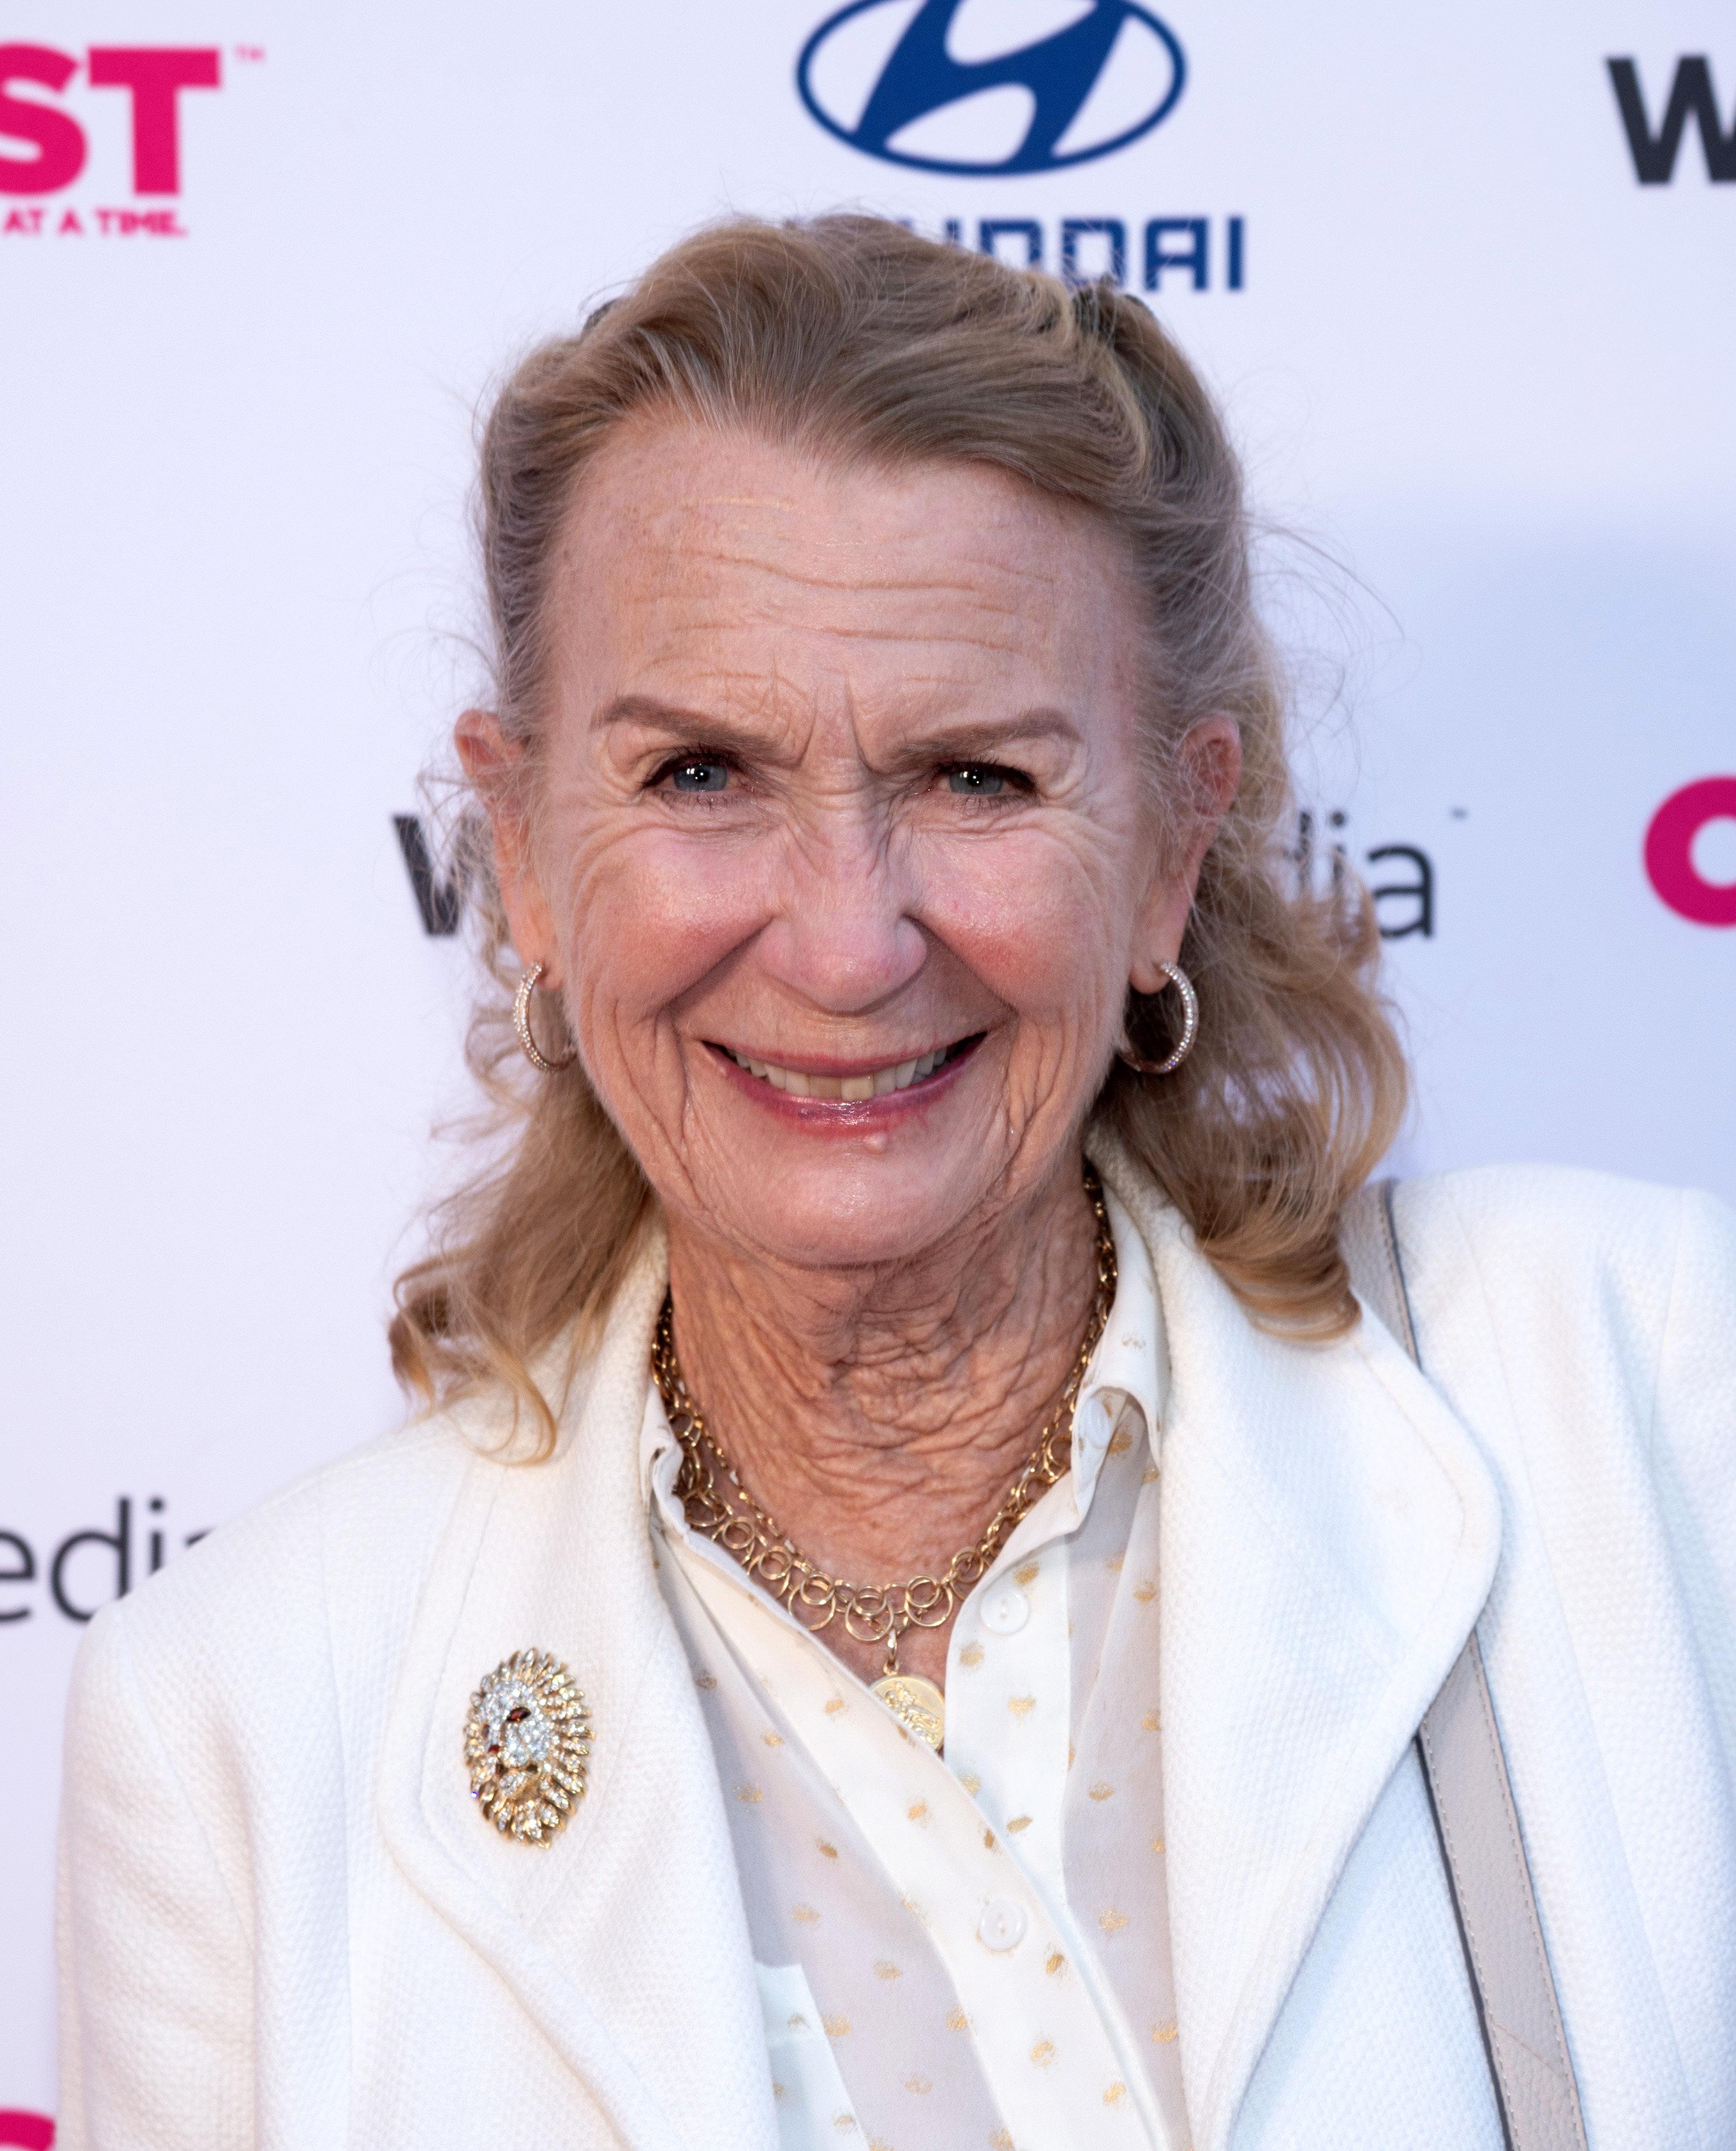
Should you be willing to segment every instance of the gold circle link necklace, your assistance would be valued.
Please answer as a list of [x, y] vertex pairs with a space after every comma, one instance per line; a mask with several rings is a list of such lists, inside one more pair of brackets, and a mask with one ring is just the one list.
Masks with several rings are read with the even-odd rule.
[[939, 1628], [949, 1620], [958, 1603], [986, 1574], [1018, 1523], [1070, 1466], [1071, 1415], [1092, 1354], [1106, 1324], [1117, 1282], [1116, 1253], [1100, 1181], [1088, 1167], [1084, 1186], [1096, 1220], [1095, 1299], [1081, 1344], [1058, 1402], [1040, 1430], [1030, 1456], [980, 1537], [955, 1554], [943, 1575], [920, 1575], [903, 1584], [861, 1585], [828, 1576], [803, 1553], [747, 1490], [686, 1389], [674, 1344], [672, 1300], [666, 1297], [652, 1349], [652, 1372], [683, 1458], [675, 1484], [689, 1528], [726, 1550], [812, 1633], [839, 1619], [853, 1641], [885, 1645], [885, 1668], [871, 1690], [908, 1729], [938, 1751], [944, 1737], [944, 1698], [940, 1687], [920, 1676], [899, 1671], [898, 1638], [911, 1627]]

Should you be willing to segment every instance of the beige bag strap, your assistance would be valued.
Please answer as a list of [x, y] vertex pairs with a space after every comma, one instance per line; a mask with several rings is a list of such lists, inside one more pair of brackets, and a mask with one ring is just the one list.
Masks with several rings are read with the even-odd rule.
[[[1587, 2151], [1583, 2120], [1476, 1633], [1474, 1628], [1416, 1735], [1510, 2151]], [[1392, 1180], [1364, 1187], [1346, 1208], [1342, 1240], [1354, 1286], [1421, 1368], [1394, 1221]]]

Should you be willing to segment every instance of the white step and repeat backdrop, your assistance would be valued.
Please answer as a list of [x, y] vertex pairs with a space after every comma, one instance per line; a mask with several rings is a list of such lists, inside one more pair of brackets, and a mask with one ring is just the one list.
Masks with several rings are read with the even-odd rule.
[[51, 1870], [61, 1697], [83, 1622], [215, 1524], [397, 1415], [381, 1338], [388, 1278], [444, 1166], [428, 1131], [461, 1096], [457, 1047], [467, 959], [438, 864], [417, 883], [416, 773], [477, 676], [464, 524], [473, 412], [490, 378], [533, 336], [569, 325], [674, 235], [728, 209], [784, 214], [858, 203], [1055, 271], [1116, 275], [1150, 298], [1224, 395], [1274, 526], [1273, 591], [1314, 719], [1296, 871], [1329, 874], [1339, 852], [1374, 885], [1421, 1074], [1402, 1167], [1544, 1158], [1736, 1191], [1736, 10], [1709, 0], [1473, 0], [1450, 10], [1271, 0], [8, 0], [0, 26], [0, 643], [6, 1415], [0, 1488], [0, 2145], [52, 2140]]

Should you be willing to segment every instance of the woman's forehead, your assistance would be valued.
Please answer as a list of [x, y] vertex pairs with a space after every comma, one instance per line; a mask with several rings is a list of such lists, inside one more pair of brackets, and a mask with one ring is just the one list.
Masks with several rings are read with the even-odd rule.
[[1116, 541], [1087, 516], [988, 466], [931, 462], [898, 470], [821, 460], [787, 445], [691, 428], [636, 428], [608, 446], [589, 475], [569, 524], [561, 574], [569, 605], [594, 627], [606, 620], [634, 642], [657, 644], [771, 629], [891, 645], [930, 640], [1030, 656], [1055, 640], [1101, 633], [1108, 612], [1130, 596]]

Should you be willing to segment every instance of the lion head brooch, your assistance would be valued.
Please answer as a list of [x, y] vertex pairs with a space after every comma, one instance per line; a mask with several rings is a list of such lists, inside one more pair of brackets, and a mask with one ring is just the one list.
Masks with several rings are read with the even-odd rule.
[[464, 1755], [472, 1794], [497, 1830], [523, 1842], [547, 1847], [585, 1793], [591, 1724], [583, 1692], [575, 1686], [568, 1668], [549, 1653], [530, 1649], [516, 1652], [485, 1676], [469, 1701], [464, 1729]]

